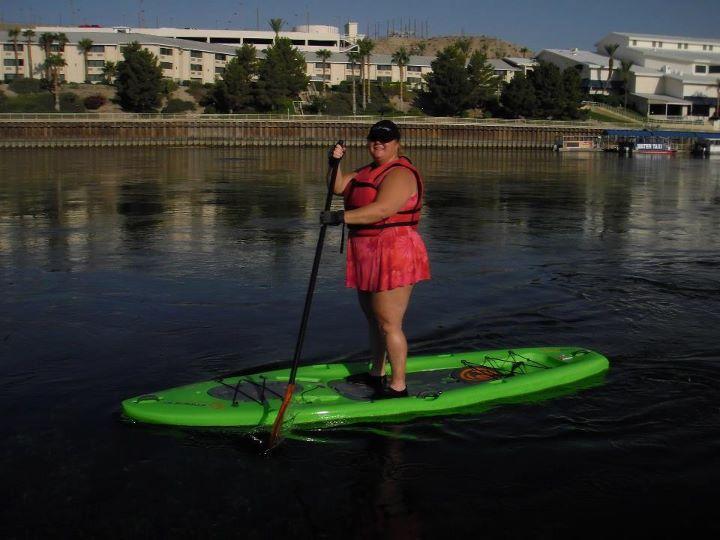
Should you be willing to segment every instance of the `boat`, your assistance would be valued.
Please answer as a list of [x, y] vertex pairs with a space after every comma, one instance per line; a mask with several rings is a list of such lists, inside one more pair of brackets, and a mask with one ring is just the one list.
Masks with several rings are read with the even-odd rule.
[[720, 156], [720, 137], [716, 138], [702, 138], [695, 141], [692, 150], [693, 155], [705, 157], [714, 156]]
[[576, 152], [595, 152], [602, 151], [600, 143], [600, 137], [586, 136], [563, 136], [562, 139], [558, 139], [553, 146], [553, 151], [567, 152], [565, 151]]
[[[298, 368], [294, 393], [284, 418], [286, 424], [307, 427], [340, 425], [348, 423], [393, 421], [421, 416], [440, 416], [459, 413], [468, 408], [505, 401], [531, 400], [531, 396], [568, 387], [601, 375], [609, 368], [609, 361], [601, 354], [579, 347], [544, 347], [478, 351], [409, 357], [407, 363], [408, 397], [388, 399], [375, 398], [373, 390], [367, 385], [351, 382], [350, 376], [367, 372], [368, 366], [365, 362], [316, 364]], [[292, 370], [284, 367], [277, 369], [257, 369], [217, 377], [211, 380], [133, 397], [122, 402], [122, 411], [126, 417], [137, 422], [152, 424], [201, 427], [233, 427], [265, 430], [274, 424]]]
[[632, 152], [639, 154], [660, 154], [671, 155], [676, 153], [676, 149], [672, 148], [668, 138], [653, 136], [648, 136], [646, 137], [639, 137], [632, 141], [633, 145]]

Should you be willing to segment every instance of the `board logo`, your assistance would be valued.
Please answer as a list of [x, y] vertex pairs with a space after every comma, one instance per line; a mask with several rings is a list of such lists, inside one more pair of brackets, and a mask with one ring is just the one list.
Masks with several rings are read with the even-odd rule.
[[473, 366], [469, 367], [466, 367], [459, 370], [454, 374], [457, 379], [466, 382], [483, 382], [500, 378], [502, 374], [497, 370], [492, 368], [481, 366]]

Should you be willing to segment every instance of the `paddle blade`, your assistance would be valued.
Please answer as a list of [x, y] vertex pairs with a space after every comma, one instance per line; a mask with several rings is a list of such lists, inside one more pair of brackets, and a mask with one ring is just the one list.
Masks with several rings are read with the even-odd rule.
[[281, 430], [285, 413], [290, 402], [295, 388], [295, 383], [293, 382], [288, 384], [284, 395], [283, 400], [275, 420], [268, 442], [268, 449], [272, 449], [277, 443]]

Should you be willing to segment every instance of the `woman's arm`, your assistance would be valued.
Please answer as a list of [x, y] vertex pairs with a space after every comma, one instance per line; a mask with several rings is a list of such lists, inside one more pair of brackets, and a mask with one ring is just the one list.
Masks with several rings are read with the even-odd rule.
[[413, 174], [407, 169], [398, 167], [390, 171], [381, 184], [376, 200], [369, 204], [353, 210], [345, 211], [344, 216], [344, 222], [350, 225], [371, 224], [396, 214], [417, 191], [417, 183]]
[[[334, 179], [333, 188], [333, 193], [336, 195], [342, 195], [347, 185], [354, 176], [354, 171], [343, 175], [341, 164], [339, 161], [336, 175]], [[335, 159], [342, 159], [345, 153], [345, 147], [340, 145], [336, 145], [333, 150], [332, 154]]]

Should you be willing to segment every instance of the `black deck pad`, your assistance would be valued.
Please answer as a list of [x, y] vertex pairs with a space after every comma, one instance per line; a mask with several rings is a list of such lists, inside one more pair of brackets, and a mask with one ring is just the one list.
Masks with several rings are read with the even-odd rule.
[[[282, 399], [287, 386], [287, 382], [266, 381], [263, 387], [263, 382], [256, 382], [245, 379], [241, 382], [239, 386], [225, 382], [218, 385], [208, 390], [208, 395], [217, 399], [221, 399], [231, 401], [234, 399], [238, 402], [248, 402], [252, 401], [260, 403], [269, 399]], [[303, 387], [300, 385], [296, 384], [295, 393], [303, 392]]]
[[[407, 373], [406, 380], [409, 396], [430, 396], [469, 384], [475, 384], [489, 380], [466, 380], [456, 375], [456, 369], [441, 370]], [[372, 388], [364, 384], [350, 383], [345, 380], [339, 380], [328, 383], [330, 387], [346, 398], [361, 401], [370, 401], [374, 392]]]

